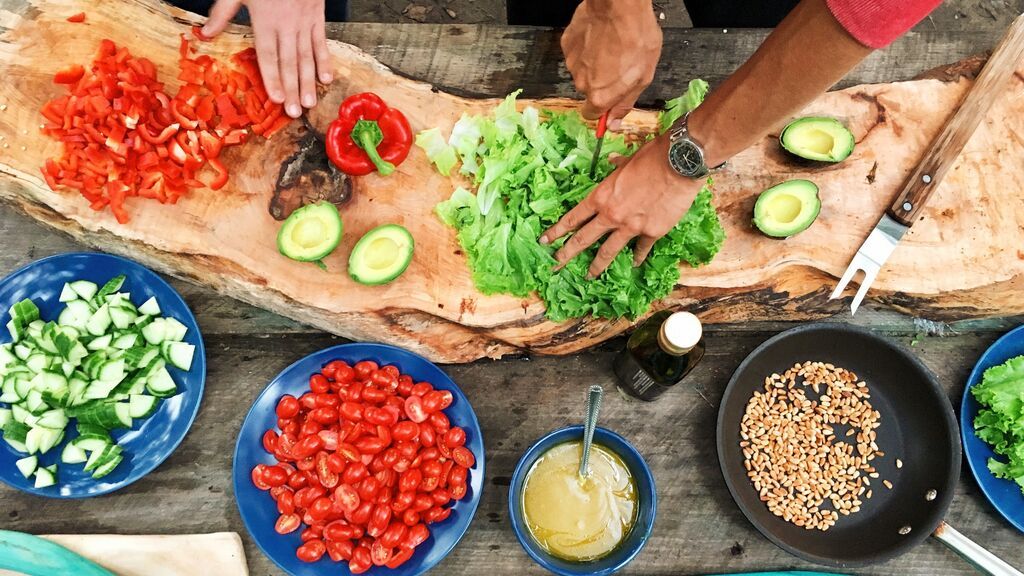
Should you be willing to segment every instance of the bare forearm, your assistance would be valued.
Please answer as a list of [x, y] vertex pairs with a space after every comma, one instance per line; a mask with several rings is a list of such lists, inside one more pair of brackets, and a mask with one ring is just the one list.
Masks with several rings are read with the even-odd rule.
[[829, 11], [824, 0], [803, 0], [765, 41], [750, 59], [709, 95], [705, 102], [692, 113], [688, 123], [690, 132], [705, 147], [708, 166], [718, 165], [754, 143], [783, 121], [796, 115], [815, 98], [832, 86], [873, 51], [858, 42], [844, 30]]

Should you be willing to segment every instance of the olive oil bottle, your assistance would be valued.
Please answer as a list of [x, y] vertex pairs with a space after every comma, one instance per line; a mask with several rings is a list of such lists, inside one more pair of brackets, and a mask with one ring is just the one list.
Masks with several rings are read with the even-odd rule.
[[692, 313], [663, 311], [653, 315], [640, 325], [630, 336], [625, 347], [614, 360], [614, 371], [617, 376], [619, 389], [629, 396], [640, 400], [651, 401], [681, 381], [697, 364], [702, 358], [705, 350], [701, 323]]

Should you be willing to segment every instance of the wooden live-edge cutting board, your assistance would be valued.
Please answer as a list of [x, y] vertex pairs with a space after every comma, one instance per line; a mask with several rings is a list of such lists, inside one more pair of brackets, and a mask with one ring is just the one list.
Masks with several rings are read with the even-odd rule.
[[[39, 133], [40, 105], [63, 90], [50, 81], [55, 70], [68, 62], [88, 63], [101, 38], [109, 38], [156, 63], [163, 79], [175, 90], [178, 35], [200, 18], [151, 0], [0, 0], [0, 105], [0, 135], [9, 146], [0, 152], [0, 197], [14, 207], [97, 248], [133, 257], [159, 270], [202, 283], [234, 297], [350, 338], [395, 343], [440, 361], [457, 362], [523, 351], [558, 354], [573, 352], [622, 333], [630, 322], [583, 319], [564, 324], [547, 322], [539, 300], [480, 295], [475, 289], [453, 233], [431, 214], [435, 203], [448, 197], [457, 183], [434, 172], [419, 148], [389, 177], [370, 176], [354, 179], [352, 200], [342, 208], [346, 234], [340, 248], [326, 260], [329, 272], [279, 256], [274, 241], [280, 223], [271, 216], [271, 205], [285, 197], [314, 196], [315, 177], [303, 188], [277, 189], [282, 165], [310, 138], [299, 121], [267, 143], [260, 138], [225, 153], [233, 179], [223, 191], [198, 190], [174, 207], [147, 201], [130, 202], [131, 223], [121, 226], [107, 213], [94, 213], [75, 192], [50, 192], [38, 172], [46, 157], [59, 154], [59, 145]], [[814, 318], [836, 313], [842, 304], [826, 301], [833, 284], [924, 149], [953, 111], [969, 86], [978, 62], [957, 67], [967, 75], [950, 73], [916, 81], [855, 87], [823, 95], [805, 112], [841, 117], [858, 139], [854, 154], [839, 166], [807, 167], [781, 154], [774, 134], [738, 156], [716, 180], [716, 202], [729, 238], [711, 266], [684, 270], [680, 287], [659, 306], [682, 306], [699, 312], [706, 322]], [[871, 295], [875, 302], [925, 316], [944, 319], [1024, 312], [1024, 74], [1018, 72], [926, 209], [873, 285]], [[405, 112], [415, 131], [437, 126], [447, 133], [463, 112], [486, 113], [497, 101], [462, 99], [397, 75], [352, 46], [332, 41], [336, 79], [308, 119], [321, 132], [345, 95], [369, 89]], [[823, 204], [820, 218], [810, 229], [784, 242], [763, 237], [749, 225], [753, 203], [758, 191], [788, 178], [808, 178], [820, 185]], [[381, 288], [356, 285], [345, 274], [347, 257], [355, 241], [368, 229], [386, 222], [401, 223], [413, 232], [417, 247], [412, 264], [400, 279]], [[200, 49], [222, 60], [253, 42], [247, 29], [238, 28]], [[655, 114], [638, 110], [626, 122], [636, 132], [653, 130]], [[86, 24], [69, 24], [64, 18], [81, 10], [88, 13]], [[572, 106], [569, 100], [531, 102], [551, 109]]]

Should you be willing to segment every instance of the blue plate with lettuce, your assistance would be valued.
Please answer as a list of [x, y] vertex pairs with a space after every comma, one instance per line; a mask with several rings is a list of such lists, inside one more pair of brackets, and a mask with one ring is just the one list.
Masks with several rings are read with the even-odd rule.
[[996, 341], [981, 357], [970, 374], [961, 407], [961, 430], [965, 455], [972, 471], [983, 492], [999, 513], [1018, 529], [1024, 532], [1024, 326], [1020, 326]]

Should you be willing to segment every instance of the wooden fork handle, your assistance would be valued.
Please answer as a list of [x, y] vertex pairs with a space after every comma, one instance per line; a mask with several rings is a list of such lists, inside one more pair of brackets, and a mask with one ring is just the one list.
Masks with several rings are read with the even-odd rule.
[[1012, 24], [990, 57], [956, 112], [932, 143], [918, 165], [910, 174], [889, 210], [889, 215], [906, 226], [911, 226], [927, 201], [956, 159], [994, 102], [1002, 95], [1004, 86], [1024, 57], [1024, 15], [1020, 15]]

